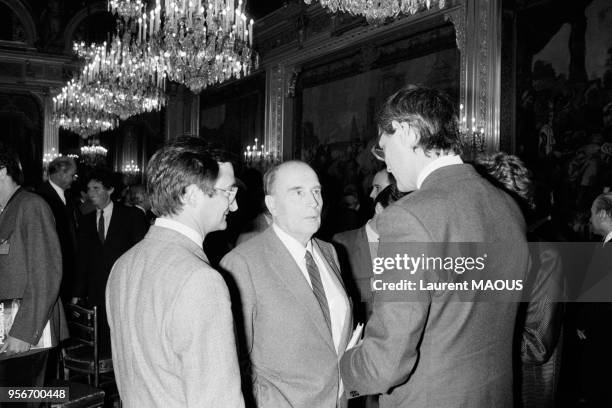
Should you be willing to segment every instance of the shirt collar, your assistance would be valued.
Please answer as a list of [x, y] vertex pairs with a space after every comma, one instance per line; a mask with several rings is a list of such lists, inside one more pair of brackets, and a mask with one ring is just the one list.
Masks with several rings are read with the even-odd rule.
[[368, 242], [378, 242], [379, 240], [379, 236], [370, 225], [370, 224], [369, 220], [365, 225], [365, 229], [367, 238], [368, 238]]
[[417, 179], [417, 189], [420, 189], [425, 179], [432, 173], [436, 170], [440, 168], [452, 165], [458, 164], [462, 164], [463, 162], [460, 156], [454, 154], [450, 154], [441, 156], [431, 162], [421, 170]]
[[298, 264], [304, 261], [305, 254], [307, 250], [312, 253], [312, 240], [308, 240], [306, 247], [305, 247], [293, 237], [287, 233], [280, 227], [275, 223], [272, 224], [273, 229], [281, 241], [289, 251]]
[[610, 232], [609, 232], [606, 236], [604, 240], [604, 243], [606, 243], [612, 240], [612, 231]]
[[113, 201], [111, 200], [110, 200], [106, 207], [101, 210], [97, 210], [99, 214], [100, 211], [104, 212], [105, 215], [111, 213], [114, 207]]
[[201, 248], [204, 240], [202, 236], [199, 232], [188, 226], [184, 224], [177, 221], [166, 218], [160, 218], [155, 219], [155, 226], [157, 226], [173, 230], [185, 236], [194, 242], [197, 246]]
[[51, 186], [57, 193], [64, 203], [65, 205], [66, 203], [65, 198], [65, 194], [64, 189], [63, 189], [56, 184], [50, 179], [49, 178], [49, 182]]

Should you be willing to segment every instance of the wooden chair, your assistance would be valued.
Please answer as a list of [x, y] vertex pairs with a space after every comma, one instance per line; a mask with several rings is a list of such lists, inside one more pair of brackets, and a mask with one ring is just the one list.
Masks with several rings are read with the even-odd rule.
[[91, 310], [78, 305], [66, 305], [66, 315], [71, 336], [69, 344], [63, 348], [62, 355], [64, 370], [64, 379], [67, 380], [71, 379], [71, 372], [76, 372], [78, 376], [87, 376], [89, 384], [97, 388], [104, 385], [113, 383], [115, 379], [111, 376], [103, 376], [103, 374], [112, 374], [113, 370], [112, 359], [109, 351], [106, 355], [100, 355], [99, 349], [98, 328], [98, 317], [96, 305]]

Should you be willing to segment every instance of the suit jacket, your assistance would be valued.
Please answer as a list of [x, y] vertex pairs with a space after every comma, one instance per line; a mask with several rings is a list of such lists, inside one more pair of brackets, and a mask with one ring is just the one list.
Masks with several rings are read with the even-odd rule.
[[371, 308], [371, 280], [373, 273], [372, 260], [370, 246], [367, 235], [365, 225], [360, 228], [347, 231], [336, 234], [332, 239], [337, 252], [343, 277], [349, 293], [354, 302], [354, 317], [358, 320], [363, 322], [367, 321]]
[[[434, 408], [469, 407], [513, 407], [512, 384], [513, 379], [512, 362], [513, 338], [518, 302], [496, 303], [478, 301], [460, 302], [453, 300], [454, 293], [423, 291], [422, 298], [411, 302], [377, 301], [381, 293], [375, 292], [373, 313], [367, 324], [362, 345], [347, 351], [341, 359], [341, 370], [347, 391], [352, 395], [384, 393], [380, 400], [380, 407], [430, 407]], [[487, 259], [487, 268], [495, 268], [492, 279], [524, 279], [529, 263], [525, 224], [521, 212], [512, 198], [480, 177], [470, 165], [460, 164], [437, 169], [425, 179], [420, 189], [389, 206], [379, 217], [377, 226], [380, 236], [379, 255], [385, 252], [384, 244], [415, 242], [503, 242], [506, 250]]]
[[209, 407], [240, 408], [244, 407], [240, 386], [240, 379], [229, 293], [221, 275], [210, 266], [202, 248], [179, 232], [153, 225], [145, 238], [117, 261], [109, 278], [106, 293], [106, 304], [112, 336], [113, 365], [119, 393], [125, 407]]
[[42, 198], [20, 188], [12, 197], [5, 209], [0, 215], [0, 242], [8, 240], [9, 245], [8, 254], [0, 254], [0, 299], [21, 299], [20, 307], [9, 334], [14, 337], [34, 345], [39, 341], [47, 321], [51, 320], [52, 341], [54, 345], [68, 337], [68, 332], [64, 312], [58, 296], [62, 274], [61, 265], [61, 254], [53, 216], [49, 207]]
[[90, 305], [104, 306], [104, 292], [108, 276], [115, 261], [124, 253], [143, 238], [147, 229], [147, 224], [143, 213], [139, 209], [128, 207], [118, 203], [114, 203], [113, 211], [104, 243], [99, 240], [97, 229], [96, 211], [83, 216], [79, 224], [78, 235], [78, 273], [76, 283], [76, 292], [78, 296], [87, 298]]
[[[352, 324], [348, 324], [340, 342], [340, 354], [336, 349], [320, 308], [311, 288], [289, 252], [271, 227], [267, 230], [237, 247], [222, 259], [221, 266], [229, 272], [236, 296], [232, 301], [239, 307], [237, 321], [239, 326], [244, 355], [251, 364], [246, 375], [252, 375], [253, 391], [258, 407], [290, 408], [335, 408], [338, 403], [339, 376], [338, 359], [349, 340]], [[328, 264], [329, 269], [342, 285], [335, 252], [331, 244], [315, 239], [313, 245], [318, 248]]]
[[37, 191], [44, 199], [50, 207], [55, 219], [56, 228], [62, 255], [63, 275], [62, 282], [60, 288], [60, 296], [65, 301], [69, 301], [73, 296], [72, 290], [74, 284], [76, 265], [76, 205], [66, 196], [66, 204], [62, 201], [60, 197], [48, 181], [40, 186]]

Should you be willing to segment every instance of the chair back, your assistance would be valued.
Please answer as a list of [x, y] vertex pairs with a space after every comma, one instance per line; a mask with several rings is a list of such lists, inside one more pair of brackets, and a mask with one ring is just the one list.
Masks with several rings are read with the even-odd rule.
[[91, 310], [75, 304], [68, 304], [66, 307], [66, 315], [70, 332], [71, 339], [77, 342], [91, 347], [93, 351], [94, 367], [94, 386], [98, 387], [99, 375], [98, 330], [98, 322], [97, 307], [93, 306]]

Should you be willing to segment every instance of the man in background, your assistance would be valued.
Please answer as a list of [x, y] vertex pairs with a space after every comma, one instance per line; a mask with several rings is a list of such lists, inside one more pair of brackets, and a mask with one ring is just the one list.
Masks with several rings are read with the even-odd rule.
[[156, 217], [151, 210], [151, 206], [150, 202], [145, 186], [141, 184], [130, 186], [129, 193], [129, 202], [132, 206], [141, 210], [147, 220], [148, 224], [153, 224]]
[[114, 182], [112, 173], [104, 170], [95, 170], [90, 175], [87, 184], [87, 191], [89, 198], [96, 208], [95, 212], [82, 216], [78, 230], [78, 254], [76, 286], [76, 297], [81, 299], [89, 308], [97, 305], [100, 325], [100, 350], [106, 355], [110, 354], [110, 336], [106, 319], [104, 304], [104, 296], [107, 280], [113, 265], [119, 257], [144, 237], [147, 227], [147, 223], [141, 211], [135, 208], [125, 206], [110, 199], [114, 191]]
[[60, 288], [60, 296], [66, 303], [74, 296], [73, 289], [76, 266], [76, 207], [73, 201], [66, 193], [77, 176], [77, 165], [71, 157], [60, 156], [49, 163], [48, 168], [49, 179], [40, 186], [37, 191], [44, 199], [52, 210], [61, 249], [63, 270], [62, 281]]
[[372, 188], [370, 194], [370, 198], [374, 201], [380, 192], [381, 192], [388, 186], [392, 183], [392, 176], [386, 169], [382, 169], [377, 172], [374, 176], [372, 180]]
[[155, 153], [147, 167], [147, 185], [153, 209], [159, 216], [144, 239], [117, 261], [109, 278], [106, 293], [106, 302], [111, 330], [114, 370], [121, 399], [126, 407], [209, 407], [244, 408], [229, 294], [222, 277], [210, 264], [201, 246], [207, 233], [227, 228], [226, 216], [237, 209], [235, 179], [231, 162], [215, 162], [207, 146], [200, 138], [178, 138]]

